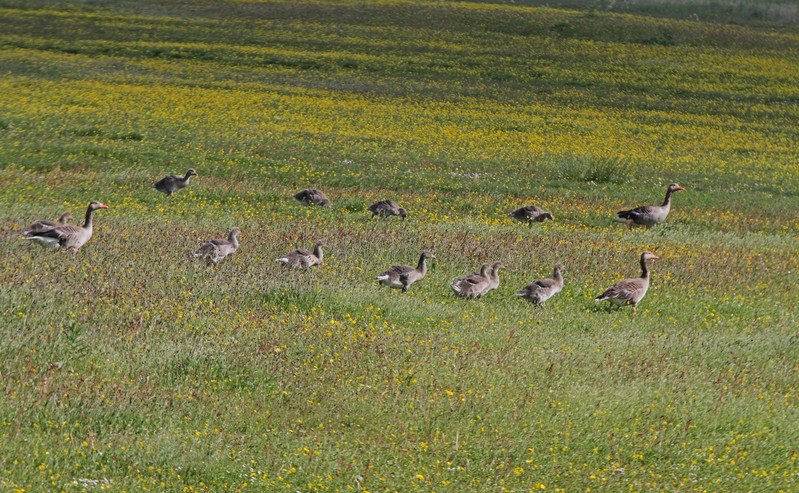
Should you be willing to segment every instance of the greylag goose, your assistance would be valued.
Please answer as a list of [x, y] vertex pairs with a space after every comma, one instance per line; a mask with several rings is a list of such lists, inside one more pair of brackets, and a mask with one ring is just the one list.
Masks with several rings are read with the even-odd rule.
[[385, 218], [393, 215], [400, 216], [404, 221], [408, 215], [406, 210], [395, 202], [392, 200], [388, 199], [386, 200], [382, 200], [375, 203], [368, 207], [368, 210], [373, 214], [372, 218], [377, 216]]
[[551, 213], [533, 205], [528, 205], [517, 209], [509, 213], [508, 216], [513, 218], [523, 223], [527, 223], [531, 227], [533, 222], [543, 222], [548, 219], [553, 221], [554, 217]]
[[516, 293], [516, 296], [519, 296], [528, 301], [533, 305], [544, 307], [544, 302], [553, 296], [557, 294], [562, 290], [564, 281], [562, 276], [562, 272], [565, 268], [564, 264], [559, 263], [554, 266], [553, 278], [549, 279], [539, 279], [534, 281]]
[[453, 290], [457, 295], [469, 298], [480, 298], [490, 282], [490, 277], [488, 273], [489, 264], [484, 263], [479, 273], [476, 272], [458, 279], [450, 285]]
[[83, 226], [76, 226], [59, 224], [56, 226], [26, 235], [26, 239], [34, 240], [41, 244], [55, 248], [61, 248], [66, 251], [71, 251], [75, 252], [83, 245], [91, 239], [93, 232], [93, 223], [92, 218], [94, 210], [107, 208], [109, 207], [97, 201], [92, 201], [88, 205]]
[[481, 296], [487, 294], [489, 291], [497, 289], [500, 283], [499, 280], [498, 272], [500, 269], [504, 269], [504, 265], [500, 262], [495, 262], [492, 267], [491, 272], [489, 275], [489, 280], [488, 284], [484, 290], [481, 294]]
[[198, 175], [195, 169], [191, 168], [187, 170], [184, 176], [176, 175], [170, 175], [163, 178], [151, 186], [153, 188], [169, 196], [176, 191], [188, 185], [191, 177]]
[[618, 212], [615, 221], [628, 224], [630, 230], [634, 225], [645, 226], [648, 230], [653, 226], [665, 221], [670, 211], [671, 199], [672, 194], [676, 191], [686, 189], [673, 182], [668, 186], [664, 202], [659, 206], [642, 206], [632, 209]]
[[191, 256], [195, 258], [203, 258], [209, 263], [216, 264], [227, 256], [236, 252], [239, 246], [238, 236], [242, 233], [238, 227], [234, 227], [228, 233], [227, 239], [215, 239], [204, 242]]
[[330, 207], [331, 202], [321, 190], [310, 188], [297, 192], [294, 196], [295, 199], [307, 206], [316, 205], [324, 207]]
[[620, 280], [594, 300], [599, 301], [608, 300], [611, 304], [609, 308], [615, 305], [619, 306], [630, 304], [633, 306], [633, 312], [637, 313], [637, 304], [644, 298], [649, 286], [649, 268], [647, 262], [649, 260], [659, 259], [659, 257], [648, 251], [642, 253], [640, 260], [642, 272], [641, 276], [637, 278]]
[[321, 265], [323, 262], [323, 252], [322, 248], [326, 246], [322, 241], [315, 242], [313, 251], [305, 249], [296, 249], [275, 260], [295, 268], [301, 268], [306, 271], [310, 266]]
[[27, 237], [33, 234], [42, 232], [60, 226], [67, 225], [67, 221], [74, 218], [69, 212], [64, 212], [57, 221], [39, 220], [34, 222], [23, 231], [23, 235]]
[[395, 289], [401, 288], [404, 294], [410, 285], [415, 282], [425, 277], [427, 271], [426, 260], [436, 258], [433, 254], [427, 251], [422, 251], [418, 264], [416, 268], [406, 265], [394, 265], [384, 272], [379, 275], [375, 278], [380, 285], [385, 285]]

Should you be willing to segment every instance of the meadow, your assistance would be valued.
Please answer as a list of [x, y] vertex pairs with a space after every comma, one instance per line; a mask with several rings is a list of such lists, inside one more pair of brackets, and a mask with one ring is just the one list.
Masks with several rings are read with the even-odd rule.
[[[764, 21], [750, 25], [479, 2], [270, 0], [98, 1], [0, 0], [0, 489], [8, 491], [659, 491], [794, 491], [798, 487], [799, 240], [799, 38], [794, 25]], [[79, 221], [91, 199], [110, 206], [96, 214], [94, 238], [76, 254], [51, 252], [23, 240], [21, 232], [30, 222], [70, 211]], [[657, 253], [650, 290], [635, 315], [592, 300], [615, 281], [640, 274], [638, 258], [644, 249]], [[680, 183], [668, 221], [648, 231], [613, 223], [615, 211], [661, 201], [670, 182]], [[392, 264], [414, 264], [424, 248], [437, 255], [427, 276], [403, 294], [376, 286], [373, 278]], [[492, 261], [503, 261], [499, 289], [478, 300], [457, 299], [448, 286], [454, 279]], [[243, 231], [240, 250], [213, 269], [188, 257], [205, 239], [220, 238], [234, 225]], [[513, 295], [533, 279], [549, 277], [556, 262], [565, 263], [565, 288], [540, 310]], [[310, 248], [315, 240], [326, 241], [325, 264], [310, 272], [288, 271], [274, 260], [294, 247]], [[160, 178], [192, 167], [200, 173], [186, 188], [167, 198], [149, 187]], [[408, 220], [369, 220], [368, 204], [390, 197], [410, 211]], [[556, 219], [527, 228], [506, 215], [526, 203], [552, 211]], [[325, 190], [332, 207], [303, 207], [291, 195], [308, 186]]]

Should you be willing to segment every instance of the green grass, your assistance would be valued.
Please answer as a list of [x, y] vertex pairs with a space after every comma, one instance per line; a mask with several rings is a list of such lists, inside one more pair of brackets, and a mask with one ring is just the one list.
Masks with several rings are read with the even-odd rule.
[[[797, 487], [797, 230], [799, 230], [798, 80], [794, 54], [799, 43], [792, 24], [754, 16], [742, 7], [771, 13], [776, 7], [755, 2], [733, 8], [712, 23], [685, 20], [683, 6], [666, 2], [649, 11], [657, 16], [619, 15], [618, 8], [596, 5], [588, 11], [465, 2], [0, 2], [0, 485], [9, 490], [240, 490], [332, 491], [790, 491]], [[97, 213], [94, 238], [75, 255], [48, 252], [21, 239], [21, 230], [35, 219], [53, 219], [66, 209], [79, 219], [90, 199], [110, 205]], [[614, 281], [639, 274], [638, 258], [645, 249], [661, 256], [637, 316], [592, 300]], [[687, 188], [676, 194], [668, 221], [647, 232], [613, 223], [614, 211], [662, 201], [668, 183]], [[457, 299], [448, 284], [484, 263], [502, 260], [501, 287], [479, 300]], [[378, 287], [373, 278], [392, 264], [415, 264], [423, 248], [436, 254], [427, 276], [404, 293]], [[552, 275], [552, 265], [566, 263], [566, 285], [544, 310], [524, 304], [514, 293], [532, 280]], [[206, 238], [221, 238], [234, 225], [243, 231], [240, 250], [213, 269], [188, 257]], [[325, 240], [325, 265], [309, 272], [286, 271], [275, 259], [296, 247], [309, 248], [316, 240]], [[167, 199], [149, 186], [164, 175], [197, 169], [190, 186]], [[555, 220], [527, 228], [506, 213], [529, 202], [554, 212]], [[408, 221], [370, 219], [368, 204], [391, 197], [409, 210]], [[291, 198], [299, 188], [322, 188], [333, 202], [329, 209], [304, 207]], [[653, 2], [624, 3], [627, 14], [647, 12]]]

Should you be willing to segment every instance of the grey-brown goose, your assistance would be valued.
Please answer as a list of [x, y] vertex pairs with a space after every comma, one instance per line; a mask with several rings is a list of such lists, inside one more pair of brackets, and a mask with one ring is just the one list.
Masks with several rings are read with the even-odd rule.
[[489, 264], [484, 262], [479, 273], [476, 272], [458, 279], [453, 282], [450, 286], [457, 295], [469, 298], [480, 298], [490, 282], [490, 277], [488, 273]]
[[66, 251], [71, 251], [75, 252], [92, 238], [93, 230], [93, 221], [92, 217], [95, 210], [108, 208], [109, 207], [97, 201], [92, 201], [88, 205], [83, 226], [65, 225], [59, 224], [56, 226], [26, 235], [26, 239], [37, 241], [41, 244], [57, 248], [61, 248]]
[[151, 186], [153, 188], [169, 196], [176, 191], [188, 185], [191, 177], [198, 175], [195, 169], [191, 168], [187, 170], [184, 176], [176, 175], [170, 175], [163, 178]]
[[527, 224], [531, 227], [534, 222], [543, 222], [548, 219], [553, 220], [554, 218], [551, 212], [545, 211], [538, 207], [532, 205], [528, 205], [517, 209], [509, 213], [508, 216], [516, 220]]
[[618, 222], [626, 223], [631, 230], [634, 225], [645, 226], [648, 230], [653, 226], [665, 221], [670, 211], [671, 199], [672, 195], [675, 191], [686, 190], [674, 182], [667, 187], [665, 199], [662, 205], [658, 206], [642, 206], [632, 209], [617, 212], [617, 216], [614, 220]]
[[67, 221], [74, 218], [69, 212], [64, 212], [57, 221], [43, 220], [36, 221], [23, 230], [23, 235], [27, 237], [33, 234], [42, 232], [60, 226], [67, 225]]
[[427, 273], [426, 259], [435, 259], [434, 255], [428, 251], [423, 251], [420, 256], [419, 261], [416, 267], [405, 265], [394, 265], [384, 272], [379, 275], [375, 278], [380, 285], [385, 285], [395, 289], [401, 289], [404, 294], [410, 285], [415, 282], [422, 279]]
[[601, 301], [608, 300], [611, 304], [609, 308], [614, 305], [620, 306], [629, 304], [633, 306], [633, 312], [637, 313], [637, 304], [644, 298], [649, 286], [649, 268], [647, 262], [650, 260], [659, 259], [659, 257], [648, 251], [641, 253], [640, 262], [642, 273], [640, 277], [631, 279], [625, 279], [617, 282], [603, 293], [595, 298], [596, 301]]
[[559, 263], [554, 266], [553, 277], [548, 279], [539, 279], [534, 281], [516, 293], [516, 296], [519, 296], [528, 301], [533, 305], [544, 307], [544, 302], [561, 291], [563, 287], [564, 281], [562, 276], [562, 272], [565, 268], [564, 264]]
[[373, 213], [372, 218], [379, 216], [385, 218], [393, 215], [400, 216], [404, 221], [408, 215], [407, 211], [403, 207], [399, 206], [396, 202], [390, 199], [386, 200], [382, 200], [375, 203], [368, 207], [368, 210]]
[[499, 270], [504, 269], [504, 265], [500, 262], [495, 262], [492, 266], [491, 273], [490, 271], [488, 285], [487, 285], [481, 295], [481, 296], [487, 294], [489, 291], [497, 289], [500, 283], [498, 274]]
[[216, 264], [227, 256], [236, 252], [239, 247], [239, 243], [238, 236], [242, 233], [238, 227], [234, 227], [228, 233], [227, 239], [215, 239], [204, 242], [192, 255], [192, 257], [205, 259], [209, 263]]
[[311, 266], [320, 265], [323, 263], [323, 252], [322, 248], [326, 246], [323, 242], [317, 241], [314, 245], [313, 251], [305, 249], [296, 249], [291, 251], [282, 257], [275, 260], [281, 262], [289, 266], [306, 270]]
[[321, 190], [310, 188], [299, 191], [295, 194], [294, 198], [307, 206], [318, 205], [324, 207], [329, 207], [332, 203]]

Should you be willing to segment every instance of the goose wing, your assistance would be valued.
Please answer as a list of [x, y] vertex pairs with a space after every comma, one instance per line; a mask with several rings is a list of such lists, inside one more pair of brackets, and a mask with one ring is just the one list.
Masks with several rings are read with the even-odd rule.
[[634, 303], [642, 299], [648, 288], [648, 283], [640, 278], [637, 279], [627, 279], [619, 281], [595, 299], [599, 300], [616, 299]]

